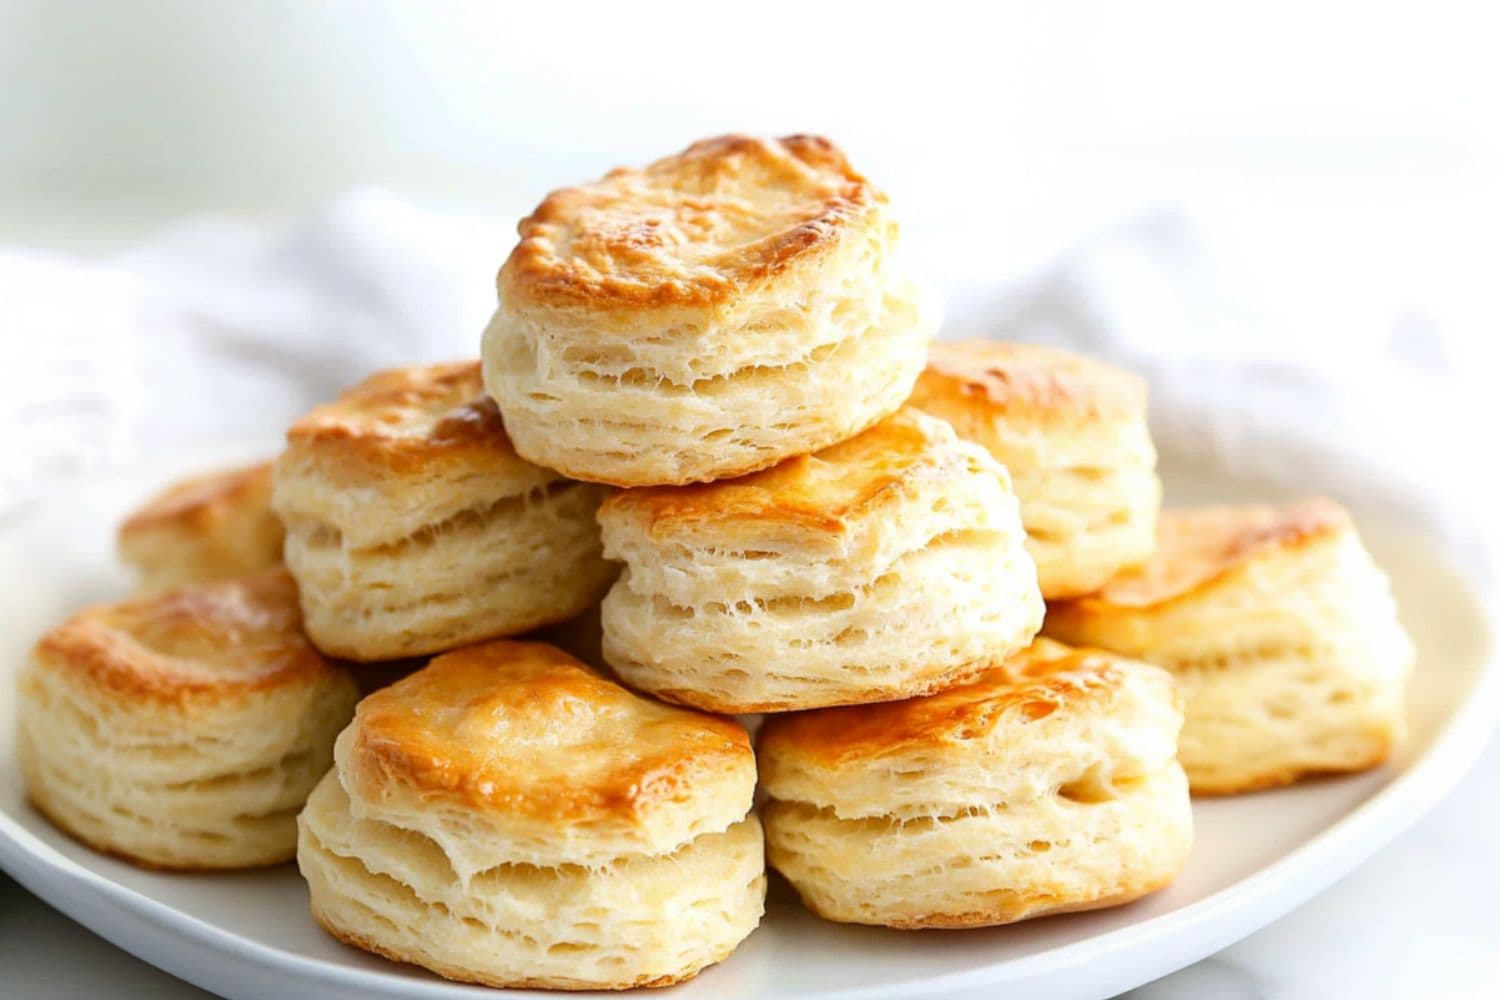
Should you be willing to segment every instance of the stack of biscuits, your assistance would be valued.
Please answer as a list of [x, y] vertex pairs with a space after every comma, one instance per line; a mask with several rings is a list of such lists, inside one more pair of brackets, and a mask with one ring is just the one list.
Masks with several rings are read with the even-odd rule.
[[20, 683], [20, 753], [31, 801], [62, 829], [99, 850], [167, 870], [222, 869], [298, 861], [318, 924], [347, 944], [469, 983], [565, 989], [667, 986], [726, 958], [762, 921], [768, 864], [824, 919], [901, 928], [965, 928], [1125, 903], [1170, 885], [1190, 854], [1193, 794], [1231, 794], [1380, 764], [1400, 737], [1413, 648], [1398, 622], [1387, 582], [1334, 502], [1164, 510], [1141, 379], [1098, 361], [1035, 345], [938, 341], [935, 301], [905, 265], [888, 200], [827, 139], [726, 136], [546, 197], [520, 225], [477, 360], [376, 373], [294, 423], [275, 462], [173, 486], [122, 525], [120, 551], [141, 572], [141, 595], [83, 611], [42, 638]]

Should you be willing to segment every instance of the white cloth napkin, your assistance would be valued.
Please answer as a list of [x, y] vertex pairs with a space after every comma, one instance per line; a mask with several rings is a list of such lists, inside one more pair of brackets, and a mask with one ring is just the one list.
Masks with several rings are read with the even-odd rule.
[[284, 231], [228, 219], [195, 219], [171, 227], [154, 239], [107, 261], [86, 262], [14, 249], [0, 252], [0, 323], [11, 360], [0, 369], [0, 430], [6, 442], [0, 474], [0, 511], [75, 475], [120, 469], [181, 454], [252, 448], [273, 452], [286, 425], [304, 410], [380, 367], [474, 356], [480, 331], [494, 306], [493, 272], [511, 244], [510, 228], [419, 211], [379, 192], [361, 191], [343, 197]]
[[[495, 301], [493, 274], [514, 240], [512, 224], [425, 213], [379, 191], [356, 191], [285, 230], [216, 218], [190, 220], [111, 260], [83, 261], [13, 249], [0, 251], [0, 323], [11, 360], [0, 369], [0, 513], [71, 477], [229, 446], [275, 451], [282, 428], [307, 408], [378, 367], [472, 356]], [[1152, 380], [1154, 430], [1162, 446], [1211, 453], [1225, 466], [1308, 490], [1349, 497], [1380, 479], [1384, 499], [1477, 553], [1489, 547], [1477, 526], [1492, 494], [1493, 474], [1469, 437], [1484, 419], [1465, 381], [1457, 332], [1409, 314], [1388, 316], [1374, 328], [1364, 310], [1348, 329], [1266, 321], [1296, 310], [1264, 310], [1238, 293], [1208, 234], [1179, 209], [1153, 209], [1090, 237], [1030, 275], [1000, 275], [948, 289], [950, 334], [1056, 342], [1122, 361]], [[916, 261], [929, 276], [974, 272], [962, 232], [922, 240], [931, 257], [964, 256], [967, 272], [940, 258]]]
[[[1268, 322], [1256, 303], [1237, 296], [1207, 234], [1182, 212], [1158, 208], [1096, 235], [998, 296], [969, 302], [958, 325], [990, 337], [1058, 343], [1113, 359], [1147, 375], [1152, 387], [1152, 433], [1161, 447], [1210, 458], [1219, 467], [1302, 492], [1322, 492], [1338, 498], [1373, 500], [1447, 538], [1482, 572], [1489, 572], [1488, 552], [1499, 535], [1483, 522], [1496, 494], [1495, 466], [1478, 451], [1478, 429], [1495, 426], [1493, 402], [1474, 393], [1475, 373], [1461, 368], [1472, 331], [1441, 328], [1413, 311], [1390, 316], [1381, 325], [1333, 327]], [[1296, 313], [1281, 302], [1276, 314]]]

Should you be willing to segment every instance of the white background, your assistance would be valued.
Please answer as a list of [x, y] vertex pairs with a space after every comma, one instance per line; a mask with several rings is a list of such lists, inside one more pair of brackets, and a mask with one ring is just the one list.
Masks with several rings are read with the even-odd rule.
[[1231, 242], [1256, 238], [1280, 243], [1244, 280], [1299, 293], [1316, 284], [1356, 322], [1379, 305], [1452, 305], [1490, 265], [1473, 254], [1496, 210], [1500, 77], [1486, 5], [1348, 3], [1164, 4], [791, 3], [559, 4], [144, 0], [0, 0], [0, 240], [83, 244], [194, 211], [290, 215], [350, 186], [379, 184], [432, 204], [506, 216], [557, 183], [659, 155], [699, 136], [730, 130], [828, 132], [898, 199], [914, 241], [934, 232], [964, 236], [964, 253], [948, 263], [997, 280], [1123, 211], [1156, 199], [1203, 208]]

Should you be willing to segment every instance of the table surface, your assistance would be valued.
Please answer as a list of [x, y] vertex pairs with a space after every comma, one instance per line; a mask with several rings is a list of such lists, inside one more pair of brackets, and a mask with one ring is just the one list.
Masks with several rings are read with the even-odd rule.
[[[1252, 1000], [1319, 1000], [1337, 994], [1369, 1000], [1414, 997], [1487, 997], [1500, 995], [1500, 909], [1492, 905], [1500, 890], [1500, 740], [1491, 744], [1469, 779], [1436, 810], [1333, 888], [1274, 924], [1217, 955], [1130, 994], [1133, 1000]], [[64, 917], [4, 876], [0, 876], [0, 969], [4, 969], [4, 996], [40, 1000], [100, 996], [170, 1000], [209, 995], [132, 957]]]

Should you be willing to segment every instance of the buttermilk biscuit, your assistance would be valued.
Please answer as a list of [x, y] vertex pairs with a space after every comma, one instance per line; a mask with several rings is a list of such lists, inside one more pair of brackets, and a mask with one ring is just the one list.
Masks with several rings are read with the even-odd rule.
[[1007, 475], [980, 447], [958, 440], [945, 423], [912, 411], [902, 411], [849, 441], [744, 478], [704, 485], [622, 491], [599, 510], [607, 554], [627, 566], [602, 605], [603, 656], [625, 681], [665, 699], [721, 712], [781, 711], [903, 698], [953, 684], [1028, 643], [1039, 629], [1043, 608]]
[[935, 342], [910, 403], [951, 423], [961, 437], [981, 444], [1010, 471], [1043, 595], [1050, 600], [1092, 592], [1122, 569], [1143, 563], [1151, 554], [1162, 489], [1155, 471], [1156, 455], [1146, 423], [1146, 383], [1135, 375], [1085, 357], [1042, 346], [987, 341]]
[[425, 967], [451, 979], [502, 987], [617, 989], [675, 984], [726, 957], [760, 922], [765, 892], [762, 832], [750, 810], [756, 774], [748, 737], [738, 724], [640, 699], [550, 645], [497, 641], [438, 656], [428, 667], [365, 699], [337, 744], [335, 770], [318, 786], [300, 820], [299, 865], [310, 886], [314, 917], [335, 937], [370, 951]]
[[513, 635], [573, 617], [597, 601], [614, 574], [601, 555], [595, 512], [605, 488], [571, 482], [516, 455], [494, 403], [483, 394], [477, 362], [387, 371], [374, 376], [298, 421], [287, 434], [287, 448], [276, 464], [273, 505], [287, 527], [286, 560], [301, 589], [308, 633], [324, 652], [359, 661], [391, 659], [439, 651], [496, 635]]
[[1044, 631], [1065, 641], [1098, 646], [1162, 665], [1173, 673], [1185, 698], [1187, 719], [1179, 752], [1195, 793], [1224, 794], [1284, 784], [1308, 773], [1358, 770], [1381, 764], [1404, 731], [1403, 691], [1414, 660], [1414, 647], [1399, 623], [1387, 580], [1364, 548], [1346, 511], [1326, 500], [1310, 500], [1284, 509], [1256, 506], [1164, 510], [1160, 521], [1158, 552], [1145, 567], [1121, 575], [1095, 595], [1051, 606]]
[[1185, 861], [1193, 835], [1186, 779], [1174, 753], [1182, 716], [1168, 674], [1152, 666], [1039, 639], [1033, 646], [961, 686], [907, 701], [767, 717], [760, 734], [761, 780], [769, 799], [763, 811], [769, 862], [786, 876], [812, 911], [831, 920], [908, 928], [981, 926], [1124, 903], [1169, 884]]
[[553, 192], [519, 227], [520, 241], [497, 276], [501, 305], [483, 339], [485, 385], [499, 403], [519, 454], [576, 478], [631, 487], [709, 481], [745, 474], [850, 437], [898, 408], [913, 386], [938, 319], [934, 306], [894, 261], [898, 232], [883, 194], [872, 188], [827, 139], [799, 135], [776, 140], [726, 136], [703, 141], [641, 169], [617, 169], [595, 183]]
[[270, 509], [272, 485], [271, 463], [264, 463], [202, 475], [173, 484], [130, 515], [118, 529], [118, 546], [122, 559], [136, 569], [142, 590], [158, 590], [182, 584], [231, 578], [270, 568], [281, 562], [283, 526]]
[[301, 634], [295, 586], [283, 569], [241, 579], [193, 586], [80, 612], [41, 639], [19, 681], [18, 754], [27, 793], [36, 807], [61, 829], [92, 847], [149, 867], [172, 869], [222, 869], [275, 864], [292, 858], [296, 842], [295, 815], [331, 763], [334, 738], [352, 715], [358, 689], [349, 674], [325, 661]]

